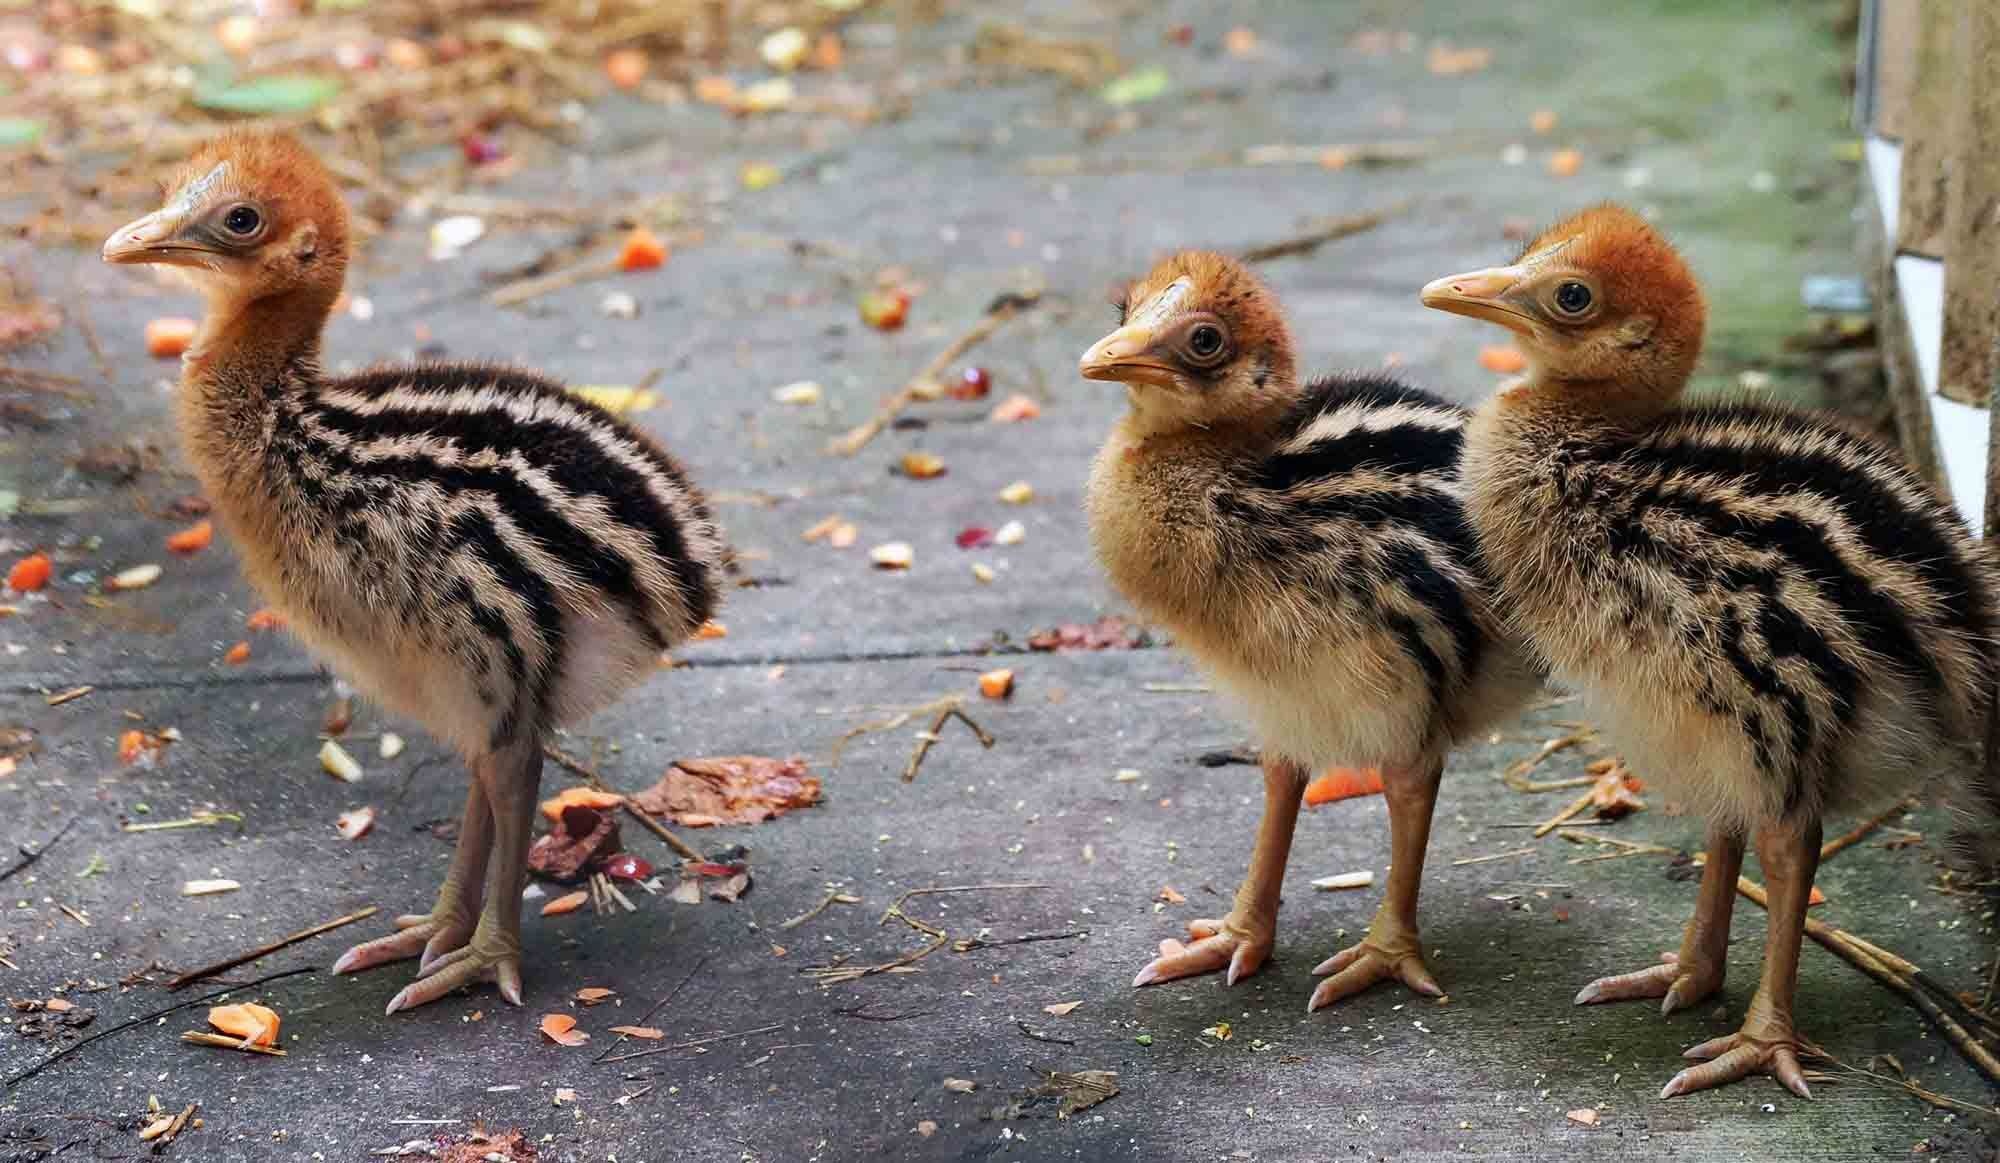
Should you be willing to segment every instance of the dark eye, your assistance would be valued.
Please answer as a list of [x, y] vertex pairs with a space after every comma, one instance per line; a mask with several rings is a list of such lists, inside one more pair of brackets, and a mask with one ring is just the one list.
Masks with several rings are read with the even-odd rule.
[[1582, 282], [1570, 281], [1561, 284], [1555, 293], [1554, 302], [1558, 310], [1566, 314], [1573, 315], [1581, 314], [1591, 306], [1593, 300], [1592, 291]]
[[224, 219], [223, 226], [231, 233], [240, 236], [247, 236], [255, 233], [261, 225], [261, 217], [256, 209], [247, 205], [240, 205], [229, 210]]
[[1221, 351], [1224, 344], [1224, 339], [1220, 328], [1212, 324], [1201, 324], [1193, 329], [1189, 335], [1188, 343], [1190, 352], [1198, 358], [1211, 358]]

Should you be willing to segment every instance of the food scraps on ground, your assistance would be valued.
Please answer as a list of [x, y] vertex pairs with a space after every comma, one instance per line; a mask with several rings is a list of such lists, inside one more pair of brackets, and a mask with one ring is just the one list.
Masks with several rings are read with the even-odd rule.
[[559, 882], [571, 882], [582, 878], [593, 866], [617, 854], [622, 848], [617, 817], [610, 807], [601, 809], [585, 803], [572, 802], [562, 807], [550, 831], [534, 841], [527, 858], [529, 871]]
[[1309, 783], [1304, 792], [1304, 803], [1309, 806], [1318, 806], [1346, 799], [1384, 793], [1384, 786], [1379, 769], [1335, 767], [1329, 770]]
[[52, 563], [46, 553], [37, 552], [19, 560], [11, 567], [7, 576], [7, 587], [17, 592], [32, 592], [41, 590], [47, 585], [52, 574]]
[[603, 987], [586, 987], [576, 990], [573, 996], [576, 1000], [587, 1006], [594, 1006], [615, 996], [616, 991]]
[[366, 835], [373, 827], [376, 816], [375, 809], [371, 807], [360, 808], [340, 813], [336, 822], [337, 831], [342, 838], [349, 841], [355, 841]]
[[212, 1007], [207, 1014], [208, 1023], [217, 1030], [253, 1044], [271, 1046], [276, 1044], [281, 1021], [279, 1015], [268, 1007], [253, 1003], [242, 1003]]
[[1370, 887], [1374, 881], [1374, 873], [1368, 869], [1354, 872], [1331, 875], [1314, 879], [1310, 883], [1315, 890], [1330, 891]]
[[1063, 623], [1054, 628], [1032, 632], [1026, 643], [1033, 651], [1094, 650], [1135, 647], [1146, 644], [1148, 639], [1144, 631], [1130, 626], [1124, 618], [1114, 615], [1107, 615], [1092, 623]]
[[561, 819], [564, 811], [573, 806], [582, 806], [600, 810], [610, 810], [618, 808], [624, 801], [624, 796], [583, 785], [574, 785], [564, 789], [555, 796], [542, 802], [540, 806], [541, 813], [551, 824]]
[[553, 916], [562, 915], [576, 911], [588, 901], [589, 895], [587, 891], [580, 890], [552, 899], [545, 904], [540, 911], [542, 916]]
[[624, 239], [618, 259], [618, 269], [627, 272], [657, 268], [663, 265], [668, 257], [668, 246], [648, 228], [642, 225], [634, 228]]
[[568, 1047], [578, 1047], [584, 1045], [590, 1038], [590, 1034], [576, 1029], [577, 1021], [572, 1015], [559, 1013], [553, 1013], [542, 1016], [539, 1026], [541, 1033], [555, 1043]]
[[166, 548], [174, 553], [191, 554], [206, 549], [213, 541], [214, 530], [212, 521], [205, 519], [170, 535], [166, 538]]
[[196, 879], [185, 882], [181, 891], [182, 895], [192, 897], [196, 896], [213, 895], [235, 891], [241, 888], [240, 882], [229, 879]]
[[675, 760], [655, 786], [631, 797], [638, 810], [690, 827], [753, 824], [773, 819], [789, 810], [817, 804], [822, 790], [819, 778], [808, 774], [804, 759], [743, 755]]
[[363, 778], [363, 770], [357, 761], [334, 740], [329, 739], [323, 743], [318, 755], [321, 766], [328, 774], [345, 783], [355, 783]]
[[1015, 680], [1014, 670], [1004, 668], [999, 668], [982, 673], [979, 677], [978, 684], [982, 695], [989, 699], [999, 700], [1009, 697], [1014, 690]]
[[1041, 415], [1041, 408], [1038, 402], [1031, 397], [1018, 393], [1009, 396], [994, 407], [989, 415], [991, 421], [999, 423], [1013, 423], [1036, 419]]

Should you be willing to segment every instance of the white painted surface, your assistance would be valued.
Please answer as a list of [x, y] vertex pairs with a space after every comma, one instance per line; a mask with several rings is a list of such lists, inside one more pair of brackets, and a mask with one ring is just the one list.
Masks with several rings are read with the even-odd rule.
[[[1983, 528], [1986, 468], [1989, 452], [1989, 419], [1986, 410], [1955, 402], [1938, 394], [1943, 326], [1944, 279], [1941, 261], [1901, 254], [1894, 259], [1894, 272], [1934, 430], [1934, 437], [1952, 500], [1976, 534]], [[1901, 146], [1872, 136], [1865, 141], [1864, 156], [1883, 221], [1884, 237], [1894, 244], [1899, 216]]]

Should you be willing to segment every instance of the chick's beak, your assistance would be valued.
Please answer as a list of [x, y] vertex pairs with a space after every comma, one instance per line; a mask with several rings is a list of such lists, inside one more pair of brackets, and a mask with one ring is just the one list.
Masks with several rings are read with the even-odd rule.
[[190, 262], [205, 249], [178, 236], [184, 216], [163, 208], [117, 229], [103, 244], [101, 255], [104, 262], [115, 264]]
[[1420, 293], [1422, 303], [1431, 308], [1497, 323], [1525, 336], [1532, 332], [1532, 315], [1525, 309], [1525, 301], [1517, 292], [1530, 273], [1519, 265], [1492, 268], [1443, 277], [1427, 284]]
[[1127, 324], [1102, 338], [1080, 358], [1079, 373], [1086, 379], [1137, 384], [1170, 385], [1174, 379], [1173, 369], [1151, 352], [1153, 333], [1149, 327]]

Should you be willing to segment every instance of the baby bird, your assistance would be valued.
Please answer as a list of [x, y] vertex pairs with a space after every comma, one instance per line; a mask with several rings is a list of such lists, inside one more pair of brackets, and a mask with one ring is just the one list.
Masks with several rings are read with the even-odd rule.
[[1442, 993], [1422, 957], [1415, 911], [1433, 809], [1446, 754], [1455, 743], [1519, 707], [1541, 682], [1496, 622], [1461, 508], [1458, 463], [1465, 410], [1385, 376], [1297, 380], [1292, 338], [1273, 294], [1241, 264], [1215, 253], [1187, 252], [1168, 258], [1128, 288], [1118, 303], [1121, 325], [1081, 357], [1083, 377], [1126, 384], [1129, 407], [1095, 460], [1088, 488], [1088, 515], [1098, 555], [1115, 586], [1150, 619], [1166, 626], [1220, 687], [1239, 701], [1262, 738], [1265, 807], [1249, 869], [1226, 918], [1192, 922], [1193, 944], [1166, 941], [1134, 986], [1225, 969], [1230, 985], [1259, 968], [1272, 949], [1283, 875], [1307, 776], [1323, 764], [1374, 765], [1382, 770], [1391, 825], [1392, 867], [1386, 894], [1365, 939], [1321, 964], [1309, 1011], [1393, 977], [1423, 995]]
[[1559, 679], [1579, 688], [1605, 731], [1645, 773], [1708, 817], [1707, 859], [1693, 923], [1663, 964], [1588, 984], [1577, 1003], [1661, 997], [1663, 1013], [1698, 1003], [1722, 985], [1732, 905], [1746, 841], [1754, 838], [1771, 899], [1763, 973], [1739, 1032], [1694, 1046], [1663, 1098], [1766, 1073], [1806, 1097], [1793, 1010], [1798, 956], [1826, 813], [1901, 794], [1936, 771], [1969, 791], [1994, 685], [1994, 574], [1956, 515], [1892, 453], [1826, 419], [1757, 403], [1682, 404], [1680, 397], [1701, 350], [1706, 306], [1694, 277], [1675, 250], [1637, 214], [1609, 205], [1578, 213], [1532, 241], [1512, 265], [1438, 279], [1422, 289], [1425, 305], [1506, 326], [1529, 358], [1527, 374], [1480, 407], [1465, 437], [1467, 507], [1510, 618]]
[[492, 978], [510, 1003], [521, 1003], [520, 900], [546, 733], [592, 714], [651, 672], [662, 649], [689, 636], [714, 609], [724, 546], [703, 500], [677, 463], [639, 432], [532, 372], [481, 364], [416, 364], [333, 378], [320, 370], [321, 335], [343, 283], [349, 248], [347, 212], [334, 181], [308, 149], [287, 134], [233, 132], [202, 145], [174, 179], [166, 206], [116, 231], [102, 247], [105, 262], [174, 266], [205, 296], [205, 318], [185, 361], [175, 410], [184, 445], [207, 494], [237, 542], [250, 579], [304, 641], [367, 695], [421, 723], [464, 755], [473, 777], [450, 870], [429, 915], [401, 917], [397, 934], [351, 948], [333, 967], [346, 973], [421, 954], [420, 977], [387, 1005], [390, 1013], [427, 1003], [476, 980]]

